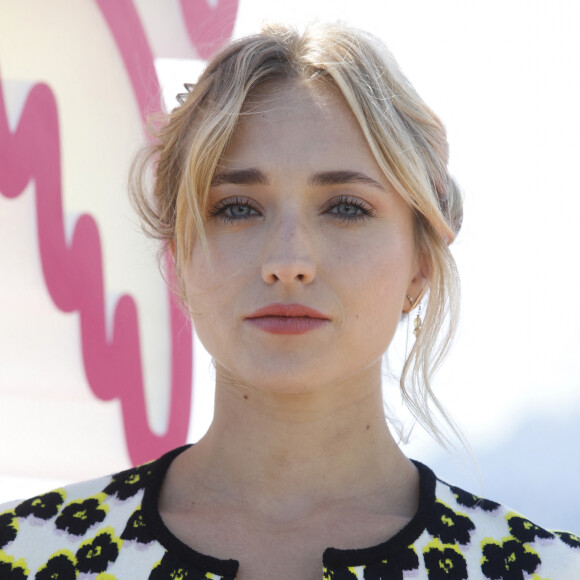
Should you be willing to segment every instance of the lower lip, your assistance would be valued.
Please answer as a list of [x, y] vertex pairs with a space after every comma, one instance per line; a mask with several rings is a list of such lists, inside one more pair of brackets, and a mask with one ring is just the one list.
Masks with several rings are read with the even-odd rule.
[[245, 319], [252, 325], [264, 331], [274, 334], [279, 334], [294, 335], [303, 334], [321, 327], [330, 321], [325, 319], [302, 317], [294, 317], [264, 316], [266, 317], [251, 318]]

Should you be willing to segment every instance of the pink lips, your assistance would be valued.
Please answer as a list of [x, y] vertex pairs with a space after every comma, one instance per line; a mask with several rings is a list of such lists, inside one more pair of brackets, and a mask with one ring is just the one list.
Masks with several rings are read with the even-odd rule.
[[245, 320], [254, 326], [262, 330], [275, 334], [302, 334], [318, 328], [329, 322], [329, 318], [318, 311], [300, 304], [272, 304], [261, 308], [248, 315]]

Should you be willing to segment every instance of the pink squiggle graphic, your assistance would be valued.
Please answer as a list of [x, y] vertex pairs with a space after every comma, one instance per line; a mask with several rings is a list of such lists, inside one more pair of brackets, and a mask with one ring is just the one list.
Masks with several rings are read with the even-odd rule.
[[[185, 331], [181, 311], [170, 298], [171, 333], [172, 339], [172, 393], [170, 411], [169, 429], [175, 428], [183, 438], [178, 442], [169, 431], [164, 440], [154, 435], [147, 426], [142, 391], [132, 390], [122, 402], [137, 407], [138, 413], [125, 413], [125, 405], [123, 409], [127, 440], [129, 449], [135, 449], [135, 455], [149, 453], [146, 459], [155, 457], [165, 450], [185, 441], [190, 412], [192, 360], [191, 335], [189, 330]], [[132, 85], [143, 122], [146, 123], [150, 108], [160, 109], [160, 90], [154, 66], [154, 59], [138, 15], [131, 0], [95, 0], [116, 42]], [[190, 38], [199, 54], [206, 59], [230, 37], [237, 14], [238, 0], [219, 0], [217, 8], [210, 8], [206, 0], [181, 0], [182, 11]], [[162, 446], [151, 453], [152, 443], [158, 443]], [[141, 376], [130, 377], [141, 384]], [[126, 345], [127, 349], [136, 344], [133, 340]]]
[[[106, 341], [105, 304], [101, 245], [97, 224], [90, 215], [82, 215], [76, 223], [70, 245], [66, 244], [62, 200], [61, 159], [58, 111], [53, 93], [46, 84], [36, 84], [27, 96], [19, 122], [14, 133], [10, 132], [5, 105], [0, 85], [0, 189], [6, 197], [14, 198], [21, 194], [29, 180], [35, 180], [36, 216], [41, 264], [46, 287], [56, 307], [65, 312], [79, 311], [83, 362], [88, 382], [94, 394], [103, 401], [120, 397], [128, 449], [132, 461], [141, 462], [165, 447], [184, 440], [188, 425], [190, 392], [191, 356], [184, 355], [172, 386], [172, 397], [180, 399], [173, 407], [170, 427], [164, 437], [157, 437], [149, 429], [146, 416], [136, 307], [132, 298], [125, 294], [115, 306], [112, 339]], [[187, 338], [178, 347], [187, 346]]]
[[[124, 421], [128, 446], [132, 460], [137, 463], [157, 456], [168, 448], [173, 447], [185, 441], [190, 414], [191, 397], [192, 349], [190, 332], [184, 328], [183, 314], [170, 297], [170, 308], [172, 347], [172, 382], [169, 425], [169, 430], [164, 438], [159, 438], [150, 431], [146, 421], [144, 400], [141, 391], [133, 389], [122, 399]], [[158, 110], [160, 106], [160, 91], [151, 50], [134, 5], [130, 0], [95, 0], [116, 42], [132, 85], [144, 125], [151, 108]], [[238, 0], [220, 0], [217, 8], [211, 9], [205, 0], [181, 0], [181, 6], [191, 40], [199, 53], [206, 58], [230, 37], [237, 12]], [[206, 30], [209, 18], [217, 36], [212, 37]], [[132, 339], [125, 345], [128, 350], [136, 343]], [[142, 385], [141, 376], [130, 378]], [[134, 407], [137, 412], [124, 412]], [[173, 438], [172, 428], [176, 433]]]
[[[136, 464], [149, 460], [186, 440], [191, 408], [192, 338], [186, 322], [170, 295], [171, 355], [171, 399], [167, 432], [161, 436], [154, 434], [148, 426], [143, 383], [137, 309], [134, 300], [128, 295], [122, 296], [115, 307], [111, 341], [106, 338], [105, 304], [101, 244], [97, 224], [91, 216], [84, 214], [76, 223], [70, 245], [66, 244], [63, 214], [60, 141], [57, 106], [52, 90], [45, 84], [36, 84], [28, 94], [15, 132], [10, 132], [0, 78], [0, 191], [8, 198], [17, 198], [32, 178], [35, 183], [38, 237], [42, 269], [47, 289], [56, 307], [65, 312], [79, 311], [83, 361], [88, 382], [95, 396], [103, 400], [120, 399], [127, 447], [132, 462]], [[96, 0], [117, 42], [131, 80], [141, 115], [145, 119], [150, 99], [159, 95], [152, 54], [132, 3], [125, 0]]]
[[57, 107], [53, 93], [46, 84], [36, 84], [28, 95], [15, 133], [10, 132], [0, 83], [0, 189], [6, 197], [14, 198], [21, 194], [30, 179], [34, 179], [36, 194], [36, 214], [41, 264], [47, 289], [56, 307], [65, 312], [79, 311], [84, 368], [91, 390], [101, 400], [120, 399], [127, 447], [132, 462], [136, 464], [148, 460], [185, 441], [188, 428], [191, 403], [192, 351], [191, 333], [184, 328], [186, 323], [175, 305], [171, 305], [172, 376], [169, 427], [163, 436], [154, 435], [148, 425], [144, 392], [136, 304], [130, 296], [123, 295], [115, 306], [112, 338], [109, 342], [106, 337], [105, 308], [101, 244], [97, 224], [91, 216], [85, 214], [77, 221], [70, 245], [66, 245], [62, 201], [60, 138]]
[[[111, 341], [106, 338], [105, 307], [101, 245], [97, 224], [87, 213], [80, 217], [75, 226], [71, 243], [67, 247], [63, 220], [60, 143], [57, 104], [48, 85], [36, 84], [28, 95], [17, 127], [12, 134], [9, 127], [0, 80], [0, 190], [6, 197], [14, 198], [21, 194], [29, 180], [34, 179], [36, 187], [37, 224], [42, 268], [47, 289], [56, 307], [65, 312], [78, 311], [80, 315], [83, 362], [88, 382], [95, 396], [103, 400], [120, 399], [127, 447], [131, 461], [136, 464], [155, 458], [168, 449], [181, 444], [186, 440], [191, 408], [192, 338], [187, 324], [170, 294], [171, 358], [171, 395], [168, 428], [164, 435], [158, 436], [150, 430], [147, 419], [138, 331], [138, 316], [134, 300], [128, 295], [122, 296], [115, 306]], [[128, 0], [96, 0], [118, 45], [131, 81], [140, 113], [144, 122], [151, 103], [158, 107], [159, 90], [151, 51], [133, 4]], [[238, 0], [226, 0], [213, 15], [229, 16], [224, 21], [234, 23]], [[195, 11], [184, 11], [191, 39], [201, 38], [207, 47], [207, 34], [195, 35]], [[217, 47], [232, 30], [226, 26], [219, 27], [221, 35], [213, 46]]]
[[202, 59], [207, 59], [223, 45], [231, 36], [234, 27], [238, 6], [238, 0], [219, 0], [216, 7], [211, 7], [208, 0], [180, 0], [181, 9], [190, 39], [197, 52]]
[[[131, 386], [139, 384], [142, 388], [127, 388], [121, 396], [124, 423], [127, 443], [131, 460], [136, 464], [156, 457], [169, 449], [185, 442], [189, 423], [191, 406], [192, 352], [192, 339], [189, 327], [171, 295], [169, 295], [171, 335], [171, 393], [168, 428], [166, 435], [159, 437], [153, 433], [147, 424], [145, 402], [140, 371], [129, 378]], [[160, 106], [159, 98], [160, 90], [154, 66], [153, 56], [137, 13], [131, 1], [127, 0], [96, 0], [119, 49], [129, 77], [144, 125], [151, 108], [158, 110]], [[135, 349], [135, 337], [127, 337], [126, 350]], [[171, 267], [168, 259], [167, 266]], [[139, 353], [133, 352], [134, 357]]]

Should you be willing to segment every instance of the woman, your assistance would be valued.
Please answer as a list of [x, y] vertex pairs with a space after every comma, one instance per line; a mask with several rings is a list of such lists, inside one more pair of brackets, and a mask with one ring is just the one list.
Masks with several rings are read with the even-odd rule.
[[[415, 338], [401, 376], [401, 391], [419, 420], [441, 441], [427, 401], [441, 410], [429, 387], [429, 377], [444, 355], [454, 327], [458, 295], [456, 271], [448, 246], [461, 226], [461, 199], [447, 169], [447, 144], [442, 124], [421, 100], [376, 39], [342, 26], [311, 27], [302, 35], [279, 26], [233, 43], [215, 58], [169, 116], [137, 172], [133, 194], [149, 232], [162, 239], [173, 255], [183, 304], [190, 311], [197, 334], [216, 361], [215, 418], [206, 436], [195, 446], [178, 449], [150, 464], [4, 507], [0, 520], [0, 577], [62, 578], [87, 573], [103, 578], [373, 579], [398, 578], [572, 578], [580, 575], [580, 540], [570, 534], [548, 532], [504, 507], [439, 481], [427, 467], [407, 459], [398, 447], [383, 414], [380, 364], [402, 316], [412, 313]], [[149, 201], [140, 182], [148, 159], [156, 159], [154, 197]]]

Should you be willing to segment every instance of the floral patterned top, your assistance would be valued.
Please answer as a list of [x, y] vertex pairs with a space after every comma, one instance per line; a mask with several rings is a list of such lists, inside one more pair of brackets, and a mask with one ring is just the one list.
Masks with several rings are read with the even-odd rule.
[[[68, 486], [22, 502], [14, 502], [0, 506], [0, 580], [34, 578], [38, 580], [88, 578], [99, 580], [129, 579], [228, 580], [236, 578], [238, 561], [222, 560], [198, 553], [177, 539], [165, 526], [157, 509], [158, 496], [164, 476], [172, 460], [187, 447], [181, 447], [151, 463], [102, 478]], [[439, 480], [428, 467], [416, 462], [420, 475], [420, 495], [418, 511], [408, 525], [386, 542], [370, 548], [353, 550], [326, 549], [322, 555], [321, 580], [398, 580], [409, 579], [448, 580], [478, 579], [509, 580], [580, 580], [580, 538], [568, 533], [547, 531], [498, 503], [480, 498]]]

